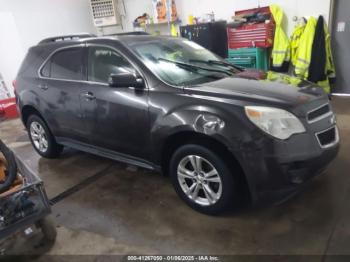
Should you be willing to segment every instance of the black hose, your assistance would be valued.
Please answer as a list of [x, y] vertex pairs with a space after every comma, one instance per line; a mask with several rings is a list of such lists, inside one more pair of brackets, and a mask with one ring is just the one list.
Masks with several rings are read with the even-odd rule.
[[4, 156], [7, 162], [6, 170], [5, 173], [5, 177], [6, 177], [4, 182], [0, 182], [0, 194], [6, 192], [11, 187], [15, 180], [17, 176], [17, 166], [15, 158], [13, 153], [0, 139], [0, 151]]

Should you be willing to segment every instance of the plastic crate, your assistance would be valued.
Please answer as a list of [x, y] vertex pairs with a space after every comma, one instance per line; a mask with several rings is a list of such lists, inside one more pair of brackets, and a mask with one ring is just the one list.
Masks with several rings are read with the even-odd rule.
[[257, 48], [243, 48], [239, 49], [229, 49], [228, 54], [229, 62], [235, 64], [236, 64], [240, 63], [240, 59], [244, 64], [244, 61], [250, 61], [254, 60], [254, 64], [255, 65], [251, 66], [253, 63], [249, 63], [249, 65], [244, 67], [250, 68], [254, 68], [262, 70], [268, 70], [268, 53], [267, 49]]
[[254, 47], [267, 48], [273, 46], [274, 33], [275, 27], [274, 23], [270, 22], [271, 23], [264, 23], [251, 25], [247, 25], [237, 28], [227, 28], [228, 40], [228, 45], [229, 49], [245, 48]]

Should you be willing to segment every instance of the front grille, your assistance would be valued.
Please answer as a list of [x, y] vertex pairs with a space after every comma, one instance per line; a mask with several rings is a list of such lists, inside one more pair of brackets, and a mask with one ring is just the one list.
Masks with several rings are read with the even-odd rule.
[[326, 148], [324, 147], [329, 147], [337, 143], [338, 137], [338, 135], [336, 127], [333, 127], [327, 130], [316, 134], [318, 140], [321, 147]]
[[327, 116], [330, 112], [331, 113], [330, 105], [328, 104], [326, 104], [314, 110], [309, 112], [307, 118], [308, 116], [308, 121], [311, 122], [317, 121], [317, 120]]

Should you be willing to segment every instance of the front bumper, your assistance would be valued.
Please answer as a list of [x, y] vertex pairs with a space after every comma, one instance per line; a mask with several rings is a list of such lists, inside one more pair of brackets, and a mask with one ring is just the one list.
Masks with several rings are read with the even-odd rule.
[[256, 194], [257, 199], [255, 204], [261, 204], [280, 203], [296, 194], [304, 188], [312, 178], [322, 174], [326, 169], [329, 164], [336, 156], [339, 150], [339, 143], [330, 148], [324, 150], [317, 156], [302, 159], [298, 161], [279, 163], [277, 159], [272, 157], [265, 159], [268, 163], [268, 171], [271, 175], [271, 181], [266, 183], [261, 183], [257, 189]]
[[340, 145], [338, 131], [336, 140], [328, 147], [322, 147], [319, 142], [316, 136], [316, 132], [310, 132], [296, 135], [285, 141], [278, 140], [264, 136], [257, 139], [247, 145], [241, 147], [240, 155], [242, 160], [241, 164], [245, 173], [250, 190], [253, 205], [261, 205], [272, 204], [282, 202], [297, 193], [305, 187], [312, 178], [323, 173], [329, 164], [336, 156], [339, 150]]

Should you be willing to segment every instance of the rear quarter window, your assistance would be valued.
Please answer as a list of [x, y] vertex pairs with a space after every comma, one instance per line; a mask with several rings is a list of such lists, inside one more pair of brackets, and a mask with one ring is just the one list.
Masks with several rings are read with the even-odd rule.
[[41, 75], [45, 77], [50, 77], [51, 69], [51, 61], [48, 61], [44, 66], [41, 71]]

